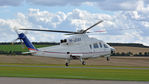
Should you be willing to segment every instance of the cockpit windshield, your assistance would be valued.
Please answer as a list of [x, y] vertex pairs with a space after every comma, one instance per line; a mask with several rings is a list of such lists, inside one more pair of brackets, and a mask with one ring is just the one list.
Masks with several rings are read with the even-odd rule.
[[104, 44], [104, 48], [109, 48], [107, 44]]

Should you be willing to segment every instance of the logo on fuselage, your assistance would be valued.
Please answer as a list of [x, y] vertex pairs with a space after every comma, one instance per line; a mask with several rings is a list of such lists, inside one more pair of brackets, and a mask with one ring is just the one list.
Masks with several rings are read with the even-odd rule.
[[76, 38], [72, 39], [69, 39], [69, 42], [77, 42], [81, 41], [81, 38]]

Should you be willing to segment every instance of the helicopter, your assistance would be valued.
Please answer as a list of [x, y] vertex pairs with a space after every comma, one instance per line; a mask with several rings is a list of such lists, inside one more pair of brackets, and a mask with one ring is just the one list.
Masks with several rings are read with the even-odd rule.
[[90, 58], [94, 58], [101, 57], [103, 56], [107, 58], [107, 61], [111, 60], [110, 59], [111, 54], [115, 51], [115, 49], [103, 41], [95, 38], [90, 37], [87, 35], [88, 31], [89, 30], [95, 26], [104, 21], [101, 20], [96, 23], [88, 28], [84, 30], [81, 30], [76, 32], [70, 31], [52, 30], [34, 29], [20, 29], [18, 30], [33, 31], [38, 31], [51, 32], [64, 33], [71, 36], [65, 39], [61, 40], [60, 39], [60, 44], [58, 45], [48, 47], [36, 48], [35, 47], [29, 40], [25, 34], [26, 33], [18, 33], [18, 31], [15, 32], [18, 34], [18, 38], [14, 40], [16, 41], [19, 40], [25, 44], [29, 51], [30, 52], [23, 52], [23, 54], [25, 54], [29, 53], [34, 56], [44, 56], [56, 58], [66, 59], [65, 66], [69, 66], [70, 61], [73, 60], [80, 60], [80, 61], [82, 65], [86, 65], [85, 59], [86, 60]]

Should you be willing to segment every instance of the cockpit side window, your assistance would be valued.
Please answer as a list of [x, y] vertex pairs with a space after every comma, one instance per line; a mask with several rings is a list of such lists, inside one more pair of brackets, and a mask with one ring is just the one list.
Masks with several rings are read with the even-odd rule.
[[92, 45], [91, 44], [89, 45], [90, 49], [92, 49]]
[[102, 43], [99, 43], [100, 48], [102, 48]]
[[98, 44], [96, 43], [94, 43], [93, 46], [95, 48], [99, 48]]

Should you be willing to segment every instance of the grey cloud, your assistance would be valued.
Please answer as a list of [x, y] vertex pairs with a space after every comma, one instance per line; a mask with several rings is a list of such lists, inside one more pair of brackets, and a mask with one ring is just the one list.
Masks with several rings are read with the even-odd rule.
[[[86, 2], [95, 3], [95, 5], [96, 5], [100, 8], [104, 10], [116, 11], [119, 10], [117, 11], [122, 10], [135, 10], [138, 4], [139, 3], [137, 2], [141, 0], [55, 0], [56, 1], [50, 0], [25, 0], [28, 2], [34, 4], [42, 5], [47, 6], [60, 6], [69, 5], [73, 5], [78, 6], [76, 5], [81, 5], [81, 4]], [[149, 1], [145, 0], [144, 2], [146, 2], [146, 4], [149, 3]]]
[[21, 4], [24, 0], [0, 0], [0, 6], [17, 6]]
[[93, 4], [104, 10], [112, 11], [129, 10], [135, 10], [137, 8], [138, 4], [139, 1], [143, 1], [145, 6], [147, 6], [149, 3], [149, 1], [147, 0], [0, 0], [0, 6], [17, 6], [22, 4], [20, 3], [24, 3], [22, 2], [38, 5], [47, 6], [51, 7], [52, 6], [61, 6], [70, 5], [77, 6], [82, 4], [86, 2], [93, 3], [95, 3]]
[[79, 5], [83, 3], [84, 2], [91, 1], [92, 2], [97, 0], [25, 0], [28, 2], [34, 4], [42, 5], [47, 6], [62, 6], [70, 4], [73, 5]]
[[[0, 34], [1, 32], [0, 38], [4, 38], [0, 40], [1, 41], [10, 41], [16, 38], [16, 33], [12, 34], [13, 36], [11, 40], [8, 39], [11, 37], [5, 37], [7, 33], [12, 32], [11, 30], [13, 27], [30, 28], [44, 28], [49, 29], [62, 30], [66, 30], [75, 31], [76, 29], [80, 29], [84, 27], [86, 28], [97, 22], [97, 20], [104, 19], [102, 18], [107, 18], [103, 23], [97, 26], [90, 31], [92, 31], [105, 29], [107, 32], [106, 35], [97, 35], [93, 36], [96, 37], [105, 41], [122, 42], [142, 42], [149, 45], [149, 44], [148, 40], [143, 40], [145, 39], [149, 39], [149, 33], [148, 35], [149, 29], [148, 31], [149, 24], [148, 22], [140, 21], [141, 22], [136, 21], [135, 22], [136, 16], [138, 20], [141, 17], [138, 17], [131, 11], [118, 12], [113, 15], [104, 14], [96, 13], [89, 13], [89, 12], [77, 9], [73, 10], [72, 12], [66, 13], [61, 12], [57, 13], [53, 13], [46, 11], [41, 11], [38, 9], [30, 9], [30, 10], [29, 14], [25, 14], [21, 13], [17, 14], [17, 18], [15, 19], [11, 19], [7, 20], [3, 19], [0, 19]], [[59, 40], [65, 36], [60, 37], [61, 35], [54, 33], [32, 32], [30, 37], [32, 41], [55, 41]], [[129, 30], [121, 31], [115, 29], [123, 29], [134, 28], [135, 26], [137, 30]], [[149, 19], [149, 17], [144, 16], [144, 18]], [[113, 31], [108, 31], [110, 29], [115, 30]], [[53, 26], [53, 24], [55, 25], [57, 26]], [[9, 32], [6, 31], [8, 31], [9, 29]]]

